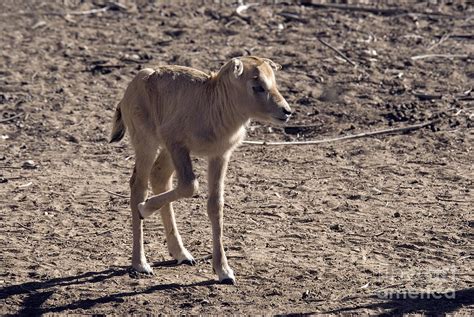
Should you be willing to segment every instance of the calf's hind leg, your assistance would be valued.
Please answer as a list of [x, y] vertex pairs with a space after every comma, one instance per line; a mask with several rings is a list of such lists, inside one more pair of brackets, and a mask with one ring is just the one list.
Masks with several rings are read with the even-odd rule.
[[[195, 261], [191, 254], [184, 248], [181, 237], [177, 228], [172, 202], [171, 202], [161, 207], [160, 211], [164, 227], [168, 249], [172, 257], [178, 261], [178, 264], [184, 263], [189, 264], [195, 264]], [[155, 195], [171, 190], [174, 168], [170, 155], [164, 148], [155, 161], [151, 170], [150, 179], [152, 187], [153, 193]]]

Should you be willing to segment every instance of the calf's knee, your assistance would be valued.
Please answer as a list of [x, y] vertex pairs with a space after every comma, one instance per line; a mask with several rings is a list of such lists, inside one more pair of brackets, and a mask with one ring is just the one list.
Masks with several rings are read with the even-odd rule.
[[224, 198], [221, 196], [213, 196], [211, 195], [208, 199], [207, 210], [208, 208], [208, 213], [210, 214], [218, 212], [223, 209], [224, 203]]
[[183, 197], [191, 197], [196, 193], [197, 193], [199, 186], [198, 182], [195, 178], [194, 180], [182, 184], [178, 184], [178, 190], [179, 194]]

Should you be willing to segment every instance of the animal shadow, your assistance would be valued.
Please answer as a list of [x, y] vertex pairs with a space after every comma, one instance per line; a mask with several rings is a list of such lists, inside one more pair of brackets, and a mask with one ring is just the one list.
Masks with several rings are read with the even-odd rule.
[[[24, 316], [35, 316], [47, 313], [58, 313], [77, 309], [86, 310], [93, 307], [98, 304], [109, 303], [113, 302], [118, 303], [124, 302], [126, 297], [130, 297], [142, 294], [150, 294], [156, 292], [183, 288], [187, 287], [206, 286], [217, 284], [218, 282], [214, 280], [203, 281], [190, 284], [181, 284], [175, 283], [154, 285], [142, 291], [129, 291], [106, 295], [101, 297], [81, 299], [71, 303], [55, 306], [41, 307], [57, 290], [60, 287], [76, 285], [89, 285], [102, 282], [115, 277], [123, 276], [128, 274], [132, 278], [137, 278], [136, 272], [128, 267], [114, 267], [104, 270], [87, 272], [73, 276], [54, 278], [42, 281], [35, 281], [19, 284], [7, 286], [0, 289], [0, 300], [4, 300], [19, 295], [24, 297], [21, 308], [15, 315]], [[177, 266], [176, 261], [165, 261], [152, 264], [155, 267], [164, 267]]]

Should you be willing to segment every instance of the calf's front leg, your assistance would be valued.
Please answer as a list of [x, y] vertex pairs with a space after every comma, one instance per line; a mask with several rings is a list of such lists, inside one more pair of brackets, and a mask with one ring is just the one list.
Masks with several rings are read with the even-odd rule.
[[223, 214], [224, 198], [223, 194], [225, 174], [227, 169], [230, 153], [226, 154], [226, 155], [210, 158], [208, 164], [208, 183], [209, 189], [207, 211], [211, 222], [213, 237], [213, 254], [212, 258], [213, 268], [217, 274], [220, 282], [224, 284], [235, 284], [235, 277], [233, 271], [228, 264], [223, 245]]
[[138, 204], [139, 215], [140, 215], [142, 219], [149, 217], [155, 212], [164, 206], [182, 198], [192, 197], [198, 190], [198, 183], [195, 175], [193, 171], [189, 150], [185, 147], [179, 144], [175, 144], [168, 147], [168, 150], [171, 156], [178, 180], [178, 183], [176, 188], [151, 197], [145, 201]]

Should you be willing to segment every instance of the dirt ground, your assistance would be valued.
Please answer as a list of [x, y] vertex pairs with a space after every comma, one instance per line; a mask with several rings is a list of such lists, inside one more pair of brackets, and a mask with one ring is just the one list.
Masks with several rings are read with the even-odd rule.
[[[57, 313], [98, 314], [211, 314], [226, 313], [267, 314], [355, 313], [392, 314], [412, 313], [472, 315], [474, 311], [473, 264], [473, 196], [474, 44], [474, 10], [469, 4], [380, 6], [385, 11], [371, 12], [282, 3], [251, 6], [242, 18], [235, 14], [237, 3], [200, 5], [205, 1], [163, 3], [151, 1], [123, 2], [124, 7], [101, 5], [101, 1], [6, 1], [0, 1], [0, 216], [1, 220], [0, 315], [27, 315]], [[242, 145], [231, 158], [226, 188], [225, 246], [237, 279], [237, 286], [217, 285], [210, 263], [211, 234], [205, 208], [206, 194], [205, 160], [194, 159], [202, 190], [195, 197], [175, 203], [178, 225], [186, 246], [199, 261], [196, 266], [175, 265], [167, 253], [161, 221], [157, 215], [145, 222], [146, 253], [154, 268], [154, 276], [140, 276], [129, 270], [131, 251], [131, 225], [128, 182], [133, 166], [133, 154], [127, 138], [119, 144], [108, 145], [112, 114], [129, 80], [143, 67], [164, 64], [180, 64], [214, 72], [231, 57], [250, 54], [268, 57], [284, 66], [276, 75], [282, 92], [296, 112], [286, 128], [252, 122], [247, 140], [286, 141], [316, 140], [436, 121], [419, 130], [322, 144], [273, 146]], [[339, 49], [356, 67], [316, 39]], [[418, 58], [411, 57], [428, 54], [445, 54]]]

